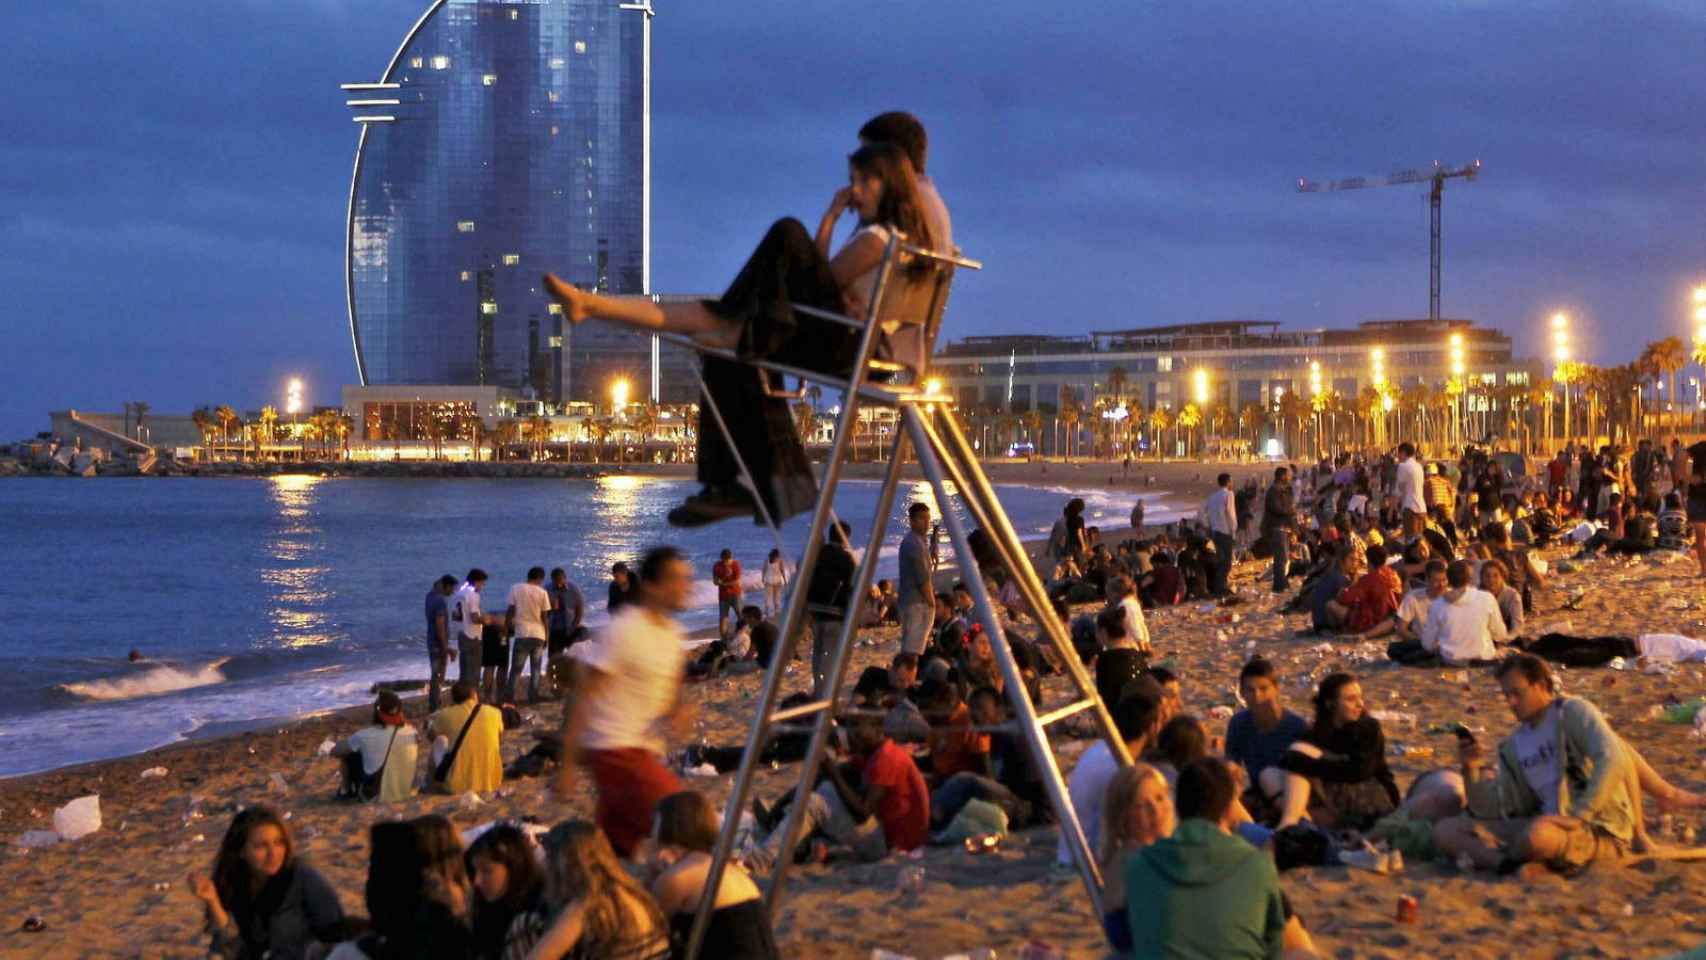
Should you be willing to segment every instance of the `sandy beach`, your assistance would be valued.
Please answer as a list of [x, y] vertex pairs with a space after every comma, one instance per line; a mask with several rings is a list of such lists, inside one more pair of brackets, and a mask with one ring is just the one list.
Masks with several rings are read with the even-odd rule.
[[[137, 756], [0, 781], [0, 832], [10, 879], [0, 900], [0, 956], [193, 958], [204, 954], [199, 907], [183, 887], [187, 872], [206, 869], [233, 810], [260, 801], [288, 811], [302, 852], [332, 880], [349, 912], [361, 913], [369, 825], [377, 820], [442, 812], [463, 828], [504, 816], [535, 816], [547, 822], [591, 814], [591, 796], [583, 789], [565, 804], [550, 799], [542, 779], [515, 780], [474, 806], [466, 798], [426, 795], [387, 807], [333, 802], [338, 764], [315, 755], [321, 740], [342, 737], [365, 721], [365, 707], [233, 735], [179, 744]], [[1659, 957], [1706, 941], [1706, 864], [1648, 863], [1629, 868], [1597, 868], [1576, 880], [1467, 877], [1448, 865], [1412, 863], [1402, 875], [1386, 877], [1335, 867], [1291, 871], [1281, 881], [1326, 957]], [[776, 923], [785, 956], [866, 957], [877, 947], [923, 960], [988, 946], [1005, 958], [1028, 940], [1043, 941], [1073, 957], [1103, 957], [1102, 934], [1074, 873], [1053, 868], [1055, 832], [1043, 828], [1014, 835], [995, 854], [972, 858], [961, 848], [928, 848], [920, 858], [796, 870]], [[1413, 714], [1418, 724], [1386, 726], [1401, 787], [1420, 772], [1452, 762], [1451, 735], [1425, 733], [1428, 725], [1462, 721], [1497, 740], [1513, 725], [1488, 671], [1402, 668], [1384, 660], [1383, 644], [1358, 647], [1293, 635], [1308, 617], [1277, 614], [1278, 602], [1257, 579], [1266, 564], [1242, 564], [1233, 578], [1245, 602], [1229, 609], [1183, 606], [1150, 614], [1158, 656], [1173, 660], [1182, 675], [1186, 709], [1201, 716], [1231, 702], [1238, 667], [1254, 651], [1277, 661], [1290, 707], [1302, 711], [1314, 680], [1341, 665], [1359, 675], [1372, 708]], [[1706, 633], [1706, 601], [1689, 563], [1637, 560], [1593, 560], [1539, 593], [1528, 633]], [[1706, 667], [1695, 663], [1664, 674], [1587, 669], [1562, 672], [1567, 691], [1591, 698], [1660, 772], [1687, 789], [1706, 789], [1706, 741], [1649, 715], [1668, 696], [1687, 698], [1706, 690]], [[1070, 465], [996, 464], [992, 480], [1082, 487], [1113, 477], [1117, 489], [1141, 496], [1149, 477], [1180, 500], [1195, 501], [1218, 468], [1194, 464], [1144, 465], [1122, 480], [1120, 464]], [[702, 736], [711, 743], [743, 742], [759, 677], [748, 674], [692, 685]], [[27, 830], [49, 829], [53, 808], [88, 793], [100, 794], [104, 827], [87, 838], [32, 851], [14, 843]], [[534, 724], [504, 735], [505, 763], [532, 747], [535, 733], [556, 729], [560, 708], [550, 703], [533, 709]], [[850, 673], [892, 656], [898, 637], [890, 628], [866, 633]], [[900, 870], [921, 864], [927, 876], [921, 894], [897, 892]], [[1401, 894], [1418, 898], [1420, 923], [1398, 924], [1393, 909]], [[790, 769], [763, 773], [758, 793], [771, 798], [789, 783]], [[720, 802], [732, 776], [691, 781]], [[1062, 738], [1055, 747], [1067, 769], [1086, 743]], [[1058, 678], [1045, 685], [1045, 703], [1060, 703], [1066, 687]], [[21, 933], [19, 925], [32, 914], [46, 922], [44, 932]], [[796, 663], [789, 687], [803, 688], [806, 672]], [[408, 705], [412, 720], [421, 718], [425, 704], [415, 698]], [[159, 766], [167, 775], [143, 780], [142, 771]], [[1233, 468], [1239, 478], [1266, 465]]]

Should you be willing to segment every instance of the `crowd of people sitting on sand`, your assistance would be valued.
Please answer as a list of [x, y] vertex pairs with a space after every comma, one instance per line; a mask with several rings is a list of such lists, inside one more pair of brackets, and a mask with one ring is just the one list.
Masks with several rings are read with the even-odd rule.
[[[1561, 539], [1587, 554], [1689, 547], [1706, 577], [1706, 447], [1641, 445], [1632, 455], [1568, 447], [1537, 477], [1479, 449], [1425, 466], [1409, 443], [1368, 455], [1349, 453], [1238, 488], [1223, 474], [1196, 519], [1153, 533], [1133, 507], [1134, 537], [1110, 543], [1071, 500], [1036, 562], [1052, 610], [1036, 611], [987, 539], [976, 535], [962, 578], [982, 578], [996, 609], [979, 609], [976, 584], [937, 582], [938, 529], [926, 503], [909, 505], [894, 577], [851, 604], [855, 568], [845, 525], [832, 524], [816, 567], [791, 574], [773, 553], [763, 571], [764, 608], [742, 603], [740, 566], [727, 551], [714, 568], [722, 630], [697, 656], [675, 617], [688, 607], [694, 571], [682, 553], [665, 546], [612, 570], [606, 626], [587, 636], [584, 598], [559, 570], [531, 569], [498, 613], [483, 606], [484, 571], [439, 580], [426, 602], [431, 783], [450, 793], [493, 791], [504, 779], [499, 742], [525, 672], [528, 698], [563, 696], [563, 724], [509, 773], [547, 773], [557, 799], [588, 783], [596, 795], [592, 820], [491, 825], [459, 833], [442, 817], [379, 821], [371, 827], [364, 918], [346, 918], [328, 882], [297, 854], [286, 818], [259, 806], [237, 813], [208, 875], [191, 877], [217, 956], [235, 958], [560, 957], [642, 959], [675, 956], [705, 888], [721, 817], [708, 798], [683, 788], [681, 767], [734, 769], [744, 747], [685, 743], [694, 711], [683, 685], [690, 677], [741, 673], [810, 650], [810, 700], [828, 692], [830, 650], [844, 630], [896, 624], [899, 650], [858, 676], [840, 719], [835, 753], [801, 810], [802, 840], [783, 850], [788, 796], [754, 802], [732, 867], [718, 886], [704, 957], [772, 958], [778, 949], [753, 875], [779, 859], [873, 861], [935, 843], [977, 843], [1054, 819], [1044, 775], [1013, 720], [1014, 682], [1038, 703], [1044, 678], [1067, 667], [1041, 621], [1059, 618], [1135, 764], [1100, 740], [1082, 751], [1066, 791], [1106, 882], [1098, 895], [1108, 947], [1124, 957], [1241, 957], [1314, 954], [1309, 932], [1281, 889], [1284, 870], [1332, 862], [1388, 874], [1421, 857], [1470, 870], [1577, 872], [1659, 846], [1646, 832], [1645, 799], [1665, 810], [1702, 808], [1706, 799], [1669, 781], [1616, 733], [1591, 701], [1561, 692], [1547, 659], [1574, 665], [1652, 653], [1620, 637], [1526, 636], [1525, 621], [1550, 579], [1536, 550]], [[859, 131], [861, 145], [814, 236], [792, 219], [774, 225], [723, 298], [685, 304], [609, 296], [545, 277], [545, 287], [572, 325], [590, 318], [691, 337], [713, 352], [703, 367], [708, 402], [699, 427], [701, 491], [669, 515], [681, 527], [758, 513], [781, 521], [816, 502], [815, 481], [786, 408], [740, 361], [761, 358], [845, 376], [860, 338], [788, 304], [862, 316], [896, 230], [923, 250], [953, 250], [947, 210], [926, 176], [924, 129], [908, 114], [882, 114]], [[1256, 655], [1241, 667], [1238, 709], [1218, 732], [1184, 710], [1177, 666], [1160, 659], [1144, 612], [1191, 601], [1237, 607], [1230, 576], [1239, 559], [1270, 563], [1272, 588], [1318, 632], [1356, 644], [1389, 636], [1392, 661], [1489, 668], [1516, 724], [1495, 746], [1459, 724], [1457, 764], [1401, 786], [1388, 766], [1385, 730], [1350, 671], [1319, 677], [1309, 719], [1285, 710], [1278, 668]], [[412, 792], [419, 746], [395, 693], [380, 694], [370, 724], [336, 745], [348, 796], [392, 802]], [[882, 316], [882, 354], [919, 370], [922, 316]], [[806, 591], [808, 621], [799, 636], [780, 638], [773, 622], [789, 582]], [[760, 748], [773, 764], [800, 760], [804, 736], [787, 731]], [[849, 212], [861, 227], [831, 256], [834, 227]], [[439, 691], [453, 662], [461, 673], [442, 709]], [[994, 648], [998, 628], [1012, 651], [1011, 673]], [[899, 272], [922, 281], [929, 267], [916, 257]], [[1670, 638], [1670, 654], [1697, 652], [1687, 637]]]

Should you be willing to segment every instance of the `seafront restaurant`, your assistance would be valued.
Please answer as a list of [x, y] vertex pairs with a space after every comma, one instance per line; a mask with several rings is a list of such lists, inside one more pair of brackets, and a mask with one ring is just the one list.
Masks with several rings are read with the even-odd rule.
[[[1349, 398], [1376, 384], [1395, 391], [1418, 385], [1442, 385], [1451, 374], [1454, 348], [1461, 353], [1470, 388], [1468, 412], [1486, 412], [1494, 402], [1491, 388], [1528, 383], [1543, 373], [1535, 361], [1514, 359], [1510, 336], [1464, 319], [1366, 321], [1351, 329], [1284, 330], [1279, 323], [1245, 320], [1100, 331], [1075, 336], [1021, 335], [972, 336], [947, 344], [935, 358], [933, 370], [963, 410], [1056, 418], [1068, 402], [1088, 412], [1102, 399], [1117, 398], [1148, 411], [1180, 409], [1193, 402], [1204, 410], [1221, 405], [1235, 413], [1253, 405], [1272, 411], [1286, 394], [1330, 392]], [[1066, 440], [1053, 424], [1037, 436], [1038, 453], [1054, 456]]]

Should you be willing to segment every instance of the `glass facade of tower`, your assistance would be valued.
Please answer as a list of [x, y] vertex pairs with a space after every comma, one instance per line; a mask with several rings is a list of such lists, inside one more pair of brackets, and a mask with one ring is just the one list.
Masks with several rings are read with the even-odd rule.
[[[650, 338], [585, 325], [571, 334], [540, 289], [541, 272], [551, 271], [576, 284], [626, 295], [645, 291], [645, 208], [646, 12], [621, 8], [617, 0], [437, 0], [405, 39], [382, 80], [398, 87], [350, 93], [356, 116], [393, 117], [364, 123], [351, 194], [347, 260], [351, 329], [363, 384], [483, 384], [528, 390], [547, 400], [589, 399], [601, 390], [577, 369], [611, 362], [643, 384], [650, 355]], [[627, 370], [636, 357], [646, 365]]]

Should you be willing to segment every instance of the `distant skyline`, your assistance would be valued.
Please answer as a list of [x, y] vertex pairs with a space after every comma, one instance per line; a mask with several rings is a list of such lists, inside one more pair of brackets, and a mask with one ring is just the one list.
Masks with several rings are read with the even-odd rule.
[[[1388, 187], [1321, 196], [1295, 193], [1297, 177], [1324, 180], [1481, 159], [1481, 179], [1445, 188], [1443, 312], [1506, 330], [1522, 355], [1543, 352], [1544, 319], [1557, 309], [1572, 314], [1579, 358], [1624, 363], [1650, 339], [1689, 335], [1689, 289], [1706, 281], [1706, 88], [1699, 83], [1706, 5], [1686, 0], [1327, 2], [1264, 9], [1230, 0], [1059, 8], [956, 0], [718, 4], [654, 0], [652, 277], [656, 292], [720, 291], [772, 218], [790, 213], [813, 225], [841, 182], [857, 126], [879, 110], [912, 109], [931, 132], [930, 172], [953, 211], [956, 240], [989, 268], [958, 283], [944, 335], [1093, 330], [1250, 317], [1304, 329], [1427, 314], [1427, 208], [1425, 187]], [[356, 135], [337, 84], [374, 78], [427, 0], [160, 3], [67, 2], [0, 13], [10, 44], [0, 75], [11, 94], [0, 152], [0, 317], [12, 363], [0, 403], [0, 440], [45, 430], [49, 408], [115, 409], [141, 399], [163, 414], [221, 402], [244, 408], [279, 401], [289, 376], [305, 378], [311, 402], [329, 405], [356, 375], [343, 305], [342, 226]]]

